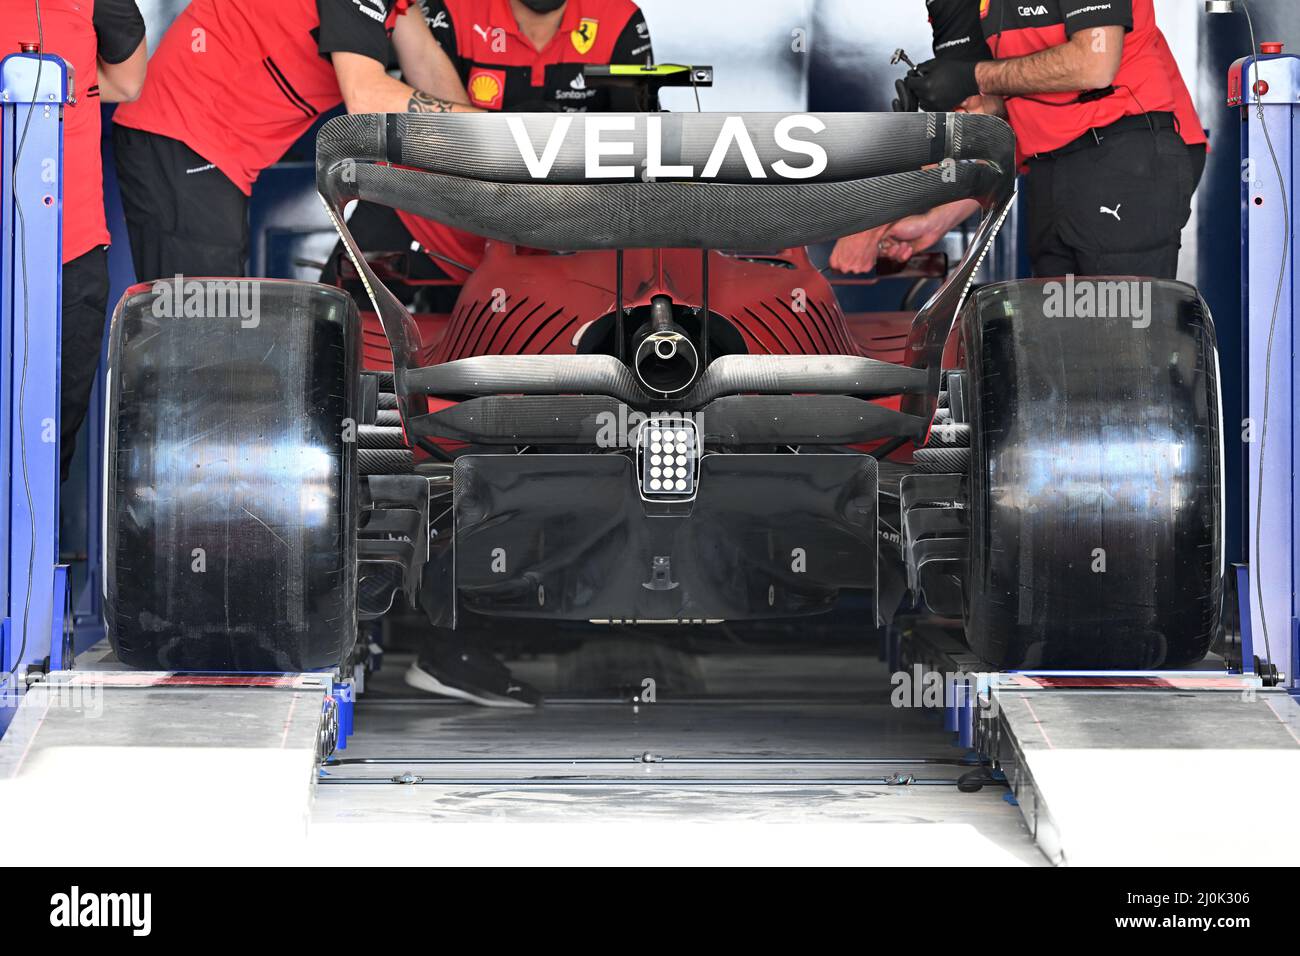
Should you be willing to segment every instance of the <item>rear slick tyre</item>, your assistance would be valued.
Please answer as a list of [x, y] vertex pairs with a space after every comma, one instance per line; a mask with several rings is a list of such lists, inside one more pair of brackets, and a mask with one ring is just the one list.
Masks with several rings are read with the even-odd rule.
[[[356, 637], [356, 442], [347, 440], [359, 392], [357, 313], [351, 299], [339, 290], [302, 282], [185, 279], [183, 294], [169, 281], [129, 289], [114, 313], [110, 336], [105, 481], [105, 616], [110, 642], [123, 663], [147, 669], [240, 672], [296, 672], [336, 667], [347, 658]], [[219, 303], [255, 307], [247, 317]]]
[[961, 314], [961, 332], [971, 394], [970, 547], [964, 601], [966, 634], [972, 651], [997, 668], [1084, 669], [1178, 668], [1203, 659], [1219, 630], [1223, 589], [1222, 433], [1215, 333], [1209, 310], [1195, 289], [1183, 284], [1145, 279], [1079, 280], [1072, 285], [1092, 284], [1096, 303], [1130, 301], [1121, 318], [1082, 318], [1061, 296], [1067, 282], [1014, 282], [985, 287], [973, 295]]

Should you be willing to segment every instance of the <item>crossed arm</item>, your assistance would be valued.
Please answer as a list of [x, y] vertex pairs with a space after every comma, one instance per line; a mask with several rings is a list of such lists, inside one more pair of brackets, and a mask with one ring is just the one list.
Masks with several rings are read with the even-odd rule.
[[1121, 66], [1125, 29], [1121, 26], [1103, 26], [1077, 32], [1065, 43], [1022, 57], [979, 62], [974, 69], [980, 93], [1005, 97], [1094, 90], [1109, 86], [1114, 80]]
[[331, 56], [346, 109], [352, 113], [391, 112], [481, 112], [468, 104], [468, 96], [450, 59], [429, 30], [418, 5], [414, 5], [396, 21], [393, 33], [393, 44], [403, 74], [411, 83], [391, 77], [380, 62], [368, 56], [345, 52], [333, 52]]

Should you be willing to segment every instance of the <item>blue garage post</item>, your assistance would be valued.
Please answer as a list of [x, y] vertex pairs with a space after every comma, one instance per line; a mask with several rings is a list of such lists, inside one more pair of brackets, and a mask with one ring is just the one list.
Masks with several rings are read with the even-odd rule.
[[[1300, 589], [1300, 477], [1295, 468], [1300, 380], [1296, 367], [1295, 319], [1300, 301], [1294, 270], [1297, 213], [1295, 184], [1300, 136], [1300, 57], [1280, 53], [1280, 45], [1264, 44], [1262, 52], [1235, 62], [1229, 74], [1229, 104], [1242, 112], [1242, 306], [1248, 418], [1248, 524], [1246, 528], [1250, 611], [1249, 627], [1243, 626], [1243, 658], [1248, 671], [1254, 658], [1273, 665], [1295, 689], [1297, 594]], [[1263, 463], [1260, 452], [1266, 397], [1268, 421]], [[1228, 443], [1236, 438], [1229, 423]], [[1282, 173], [1280, 183], [1273, 154]]]
[[59, 364], [61, 301], [61, 225], [63, 173], [62, 108], [69, 100], [69, 70], [61, 58], [24, 51], [0, 59], [0, 140], [3, 144], [0, 172], [0, 593], [3, 627], [0, 662], [3, 667], [5, 706], [0, 708], [0, 726], [6, 726], [28, 665], [42, 661], [51, 653], [52, 637], [62, 626], [65, 597], [56, 591], [67, 576], [58, 574], [59, 414]]

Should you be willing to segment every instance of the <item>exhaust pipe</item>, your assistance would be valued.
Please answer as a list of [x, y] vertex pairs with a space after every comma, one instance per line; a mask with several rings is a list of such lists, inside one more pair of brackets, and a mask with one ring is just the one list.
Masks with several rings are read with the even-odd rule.
[[667, 397], [683, 392], [692, 385], [699, 371], [699, 358], [698, 351], [688, 335], [674, 323], [671, 299], [666, 296], [655, 296], [651, 303], [651, 320], [635, 351], [633, 365], [637, 377], [649, 391]]

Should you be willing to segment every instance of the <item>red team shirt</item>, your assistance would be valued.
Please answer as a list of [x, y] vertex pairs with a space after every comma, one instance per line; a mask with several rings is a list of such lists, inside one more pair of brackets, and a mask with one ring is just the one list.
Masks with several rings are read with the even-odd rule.
[[103, 56], [108, 63], [120, 63], [130, 56], [143, 38], [143, 24], [134, 5], [108, 2], [99, 10], [94, 0], [41, 0], [41, 30], [37, 26], [34, 3], [29, 0], [0, 0], [0, 57], [19, 50], [22, 43], [37, 43], [43, 34], [43, 52], [59, 56], [71, 66], [75, 102], [65, 107], [63, 118], [64, 185], [62, 233], [62, 260], [65, 264], [99, 246], [108, 245], [110, 238], [104, 214], [101, 149], [101, 111], [97, 78], [98, 56]]
[[[580, 75], [584, 64], [641, 64], [653, 57], [647, 23], [633, 0], [569, 0], [558, 34], [544, 50], [538, 51], [521, 32], [506, 0], [422, 0], [421, 5], [433, 33], [450, 57], [465, 86], [472, 105], [492, 111], [551, 109], [570, 111], [637, 110], [632, 94], [588, 87]], [[400, 210], [397, 214], [419, 246], [475, 269], [483, 258], [486, 239]], [[437, 264], [454, 278], [461, 278], [460, 271], [440, 259]]]
[[117, 109], [116, 123], [181, 141], [218, 168], [247, 195], [261, 170], [274, 163], [320, 116], [343, 101], [329, 53], [354, 52], [388, 63], [389, 37], [397, 16], [408, 10], [411, 0], [194, 0], [172, 24], [148, 64], [148, 77], [140, 98]]
[[[323, 113], [339, 105], [342, 98], [328, 53], [342, 51], [362, 53], [387, 64], [390, 58], [389, 37], [396, 19], [417, 0], [194, 0], [170, 27], [150, 62], [148, 79], [140, 99], [117, 110], [116, 123], [179, 140], [212, 163], [247, 195], [261, 170], [275, 162]], [[646, 62], [650, 49], [648, 27], [632, 0], [569, 0], [559, 33], [546, 49], [538, 52], [521, 33], [506, 0], [424, 0], [420, 4], [433, 33], [451, 57], [474, 105], [487, 109], [527, 108], [534, 101], [573, 110], [610, 109], [611, 91], [587, 89], [578, 77], [583, 63]], [[483, 239], [404, 213], [398, 213], [422, 247], [475, 267], [483, 255]]]
[[960, 0], [927, 0], [935, 41], [935, 55], [975, 59], [1008, 59], [1033, 54], [1062, 44], [1079, 32], [1106, 26], [1120, 26], [1126, 30], [1120, 67], [1113, 84], [1116, 93], [1087, 103], [1076, 103], [1078, 93], [1046, 93], [1031, 97], [1008, 97], [1006, 103], [1010, 121], [1016, 133], [1021, 158], [1055, 150], [1079, 138], [1091, 129], [1107, 126], [1126, 116], [1165, 111], [1176, 115], [1183, 140], [1189, 145], [1205, 144], [1207, 137], [1165, 37], [1156, 24], [1152, 0]]

